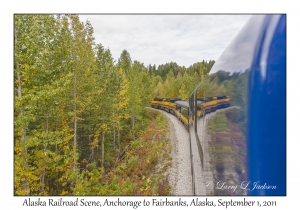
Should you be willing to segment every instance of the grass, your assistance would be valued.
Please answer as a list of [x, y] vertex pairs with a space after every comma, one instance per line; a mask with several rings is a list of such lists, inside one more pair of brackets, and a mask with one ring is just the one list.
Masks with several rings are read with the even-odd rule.
[[150, 111], [151, 122], [147, 128], [137, 140], [131, 142], [131, 145], [122, 159], [116, 162], [115, 165], [104, 180], [102, 189], [98, 195], [170, 195], [171, 189], [168, 178], [167, 169], [172, 166], [171, 148], [170, 140], [166, 136], [168, 129], [168, 123], [165, 117], [161, 113], [154, 111]]

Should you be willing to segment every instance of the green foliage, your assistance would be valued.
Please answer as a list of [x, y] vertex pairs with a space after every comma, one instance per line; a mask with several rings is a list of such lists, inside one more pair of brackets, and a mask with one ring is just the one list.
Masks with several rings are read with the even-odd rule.
[[127, 50], [123, 50], [119, 59], [118, 58], [118, 62], [117, 67], [120, 69], [122, 69], [126, 72], [124, 73], [128, 73], [131, 67], [132, 62], [131, 59], [129, 52]]
[[202, 85], [202, 89], [200, 89], [198, 93], [198, 97], [206, 97], [214, 95], [225, 95], [230, 96], [232, 105], [240, 106], [239, 115], [239, 126], [245, 136], [246, 134], [246, 124], [247, 120], [246, 117], [247, 109], [247, 105], [246, 101], [248, 88], [247, 87], [249, 75], [249, 70], [244, 71], [246, 72], [240, 73], [234, 73], [230, 75], [228, 72], [223, 71], [219, 71], [211, 75], [204, 80]]
[[158, 70], [155, 71], [151, 68], [149, 68], [149, 73], [151, 71], [152, 94], [152, 98], [156, 97], [171, 98], [178, 97], [187, 100], [189, 95], [205, 76], [207, 76], [211, 68], [215, 61], [210, 61], [208, 62], [204, 61], [202, 62], [196, 63], [188, 68], [178, 66], [177, 64], [172, 62], [167, 64], [158, 66]]
[[[240, 118], [241, 108], [231, 108], [231, 109], [224, 111], [217, 112], [208, 122], [209, 132], [211, 138], [210, 145], [212, 149], [209, 150], [210, 155], [211, 159], [211, 163], [214, 169], [213, 172], [215, 185], [219, 180], [217, 177], [221, 177], [228, 182], [239, 183], [243, 180], [246, 180], [246, 167], [245, 169], [246, 161], [246, 144], [245, 137], [238, 123], [238, 118]], [[214, 195], [241, 195], [245, 193], [242, 189], [238, 189], [238, 190], [234, 192], [227, 190], [216, 190], [215, 188]]]
[[[104, 177], [102, 181], [103, 185], [95, 195], [169, 195], [171, 189], [169, 185], [168, 180], [164, 175], [167, 169], [170, 165], [171, 157], [165, 158], [170, 152], [171, 151], [164, 148], [169, 148], [169, 140], [164, 137], [167, 131], [167, 121], [162, 115], [152, 111], [150, 114], [152, 121], [142, 136], [136, 140], [131, 142], [131, 145], [124, 156], [124, 158], [115, 163], [111, 170], [106, 177]], [[154, 135], [156, 139], [153, 139]]]
[[[139, 139], [143, 131], [150, 122], [148, 111], [144, 108], [150, 100], [151, 86], [151, 81], [147, 70], [142, 63], [136, 61], [132, 62], [129, 54], [125, 49], [122, 53], [119, 62], [115, 65], [109, 49], [104, 49], [101, 44], [94, 45], [93, 28], [90, 22], [82, 23], [77, 15], [15, 15], [14, 24], [14, 61], [14, 85], [15, 89], [14, 130], [14, 150], [15, 170], [14, 191], [16, 195], [97, 195], [103, 184], [103, 173], [113, 167], [116, 158], [126, 145], [134, 139]], [[134, 172], [138, 159], [133, 158], [129, 162], [129, 167], [123, 167]], [[135, 186], [129, 183], [128, 179], [123, 180], [129, 185], [128, 192], [132, 192]], [[128, 119], [133, 123], [128, 127]], [[137, 147], [142, 146], [136, 143]]]
[[[93, 34], [93, 28], [90, 22], [82, 23], [77, 15], [14, 15], [14, 172], [14, 195], [86, 195], [141, 194], [145, 195], [165, 193], [169, 192], [167, 179], [150, 176], [151, 172], [162, 159], [169, 160], [161, 169], [165, 170], [170, 162], [170, 156], [166, 154], [170, 147], [163, 135], [167, 130], [165, 118], [150, 112], [146, 107], [153, 96], [164, 96], [177, 97], [180, 93], [184, 99], [203, 76], [207, 74], [211, 62], [203, 62], [188, 68], [180, 67], [175, 63], [158, 66], [149, 66], [150, 71], [140, 62], [131, 60], [129, 52], [124, 49], [116, 65], [109, 49], [105, 49], [101, 44], [95, 44]], [[123, 164], [116, 166], [116, 159], [129, 143], [132, 151], [125, 155], [126, 160]], [[152, 120], [156, 121], [159, 135], [153, 136], [154, 130], [146, 129]], [[163, 139], [159, 142], [152, 143], [157, 139]], [[110, 174], [108, 178], [103, 174]]]

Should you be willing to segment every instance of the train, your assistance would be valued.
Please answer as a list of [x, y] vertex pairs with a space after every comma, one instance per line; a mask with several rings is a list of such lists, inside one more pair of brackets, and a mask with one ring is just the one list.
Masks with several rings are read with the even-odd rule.
[[[150, 106], [153, 108], [160, 109], [170, 113], [174, 115], [188, 128], [192, 122], [192, 118], [193, 116], [189, 102], [181, 99], [182, 98], [155, 98], [151, 101]], [[219, 109], [226, 108], [230, 106], [230, 96], [220, 95], [222, 96], [215, 96], [203, 98], [197, 98], [197, 117], [201, 117], [207, 114], [215, 111]]]

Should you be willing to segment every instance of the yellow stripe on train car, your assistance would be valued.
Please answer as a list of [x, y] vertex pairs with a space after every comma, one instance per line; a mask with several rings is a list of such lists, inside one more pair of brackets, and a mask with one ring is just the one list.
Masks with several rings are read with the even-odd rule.
[[197, 116], [200, 117], [203, 115], [203, 110], [202, 109], [197, 111]]
[[179, 115], [182, 120], [188, 125], [188, 121], [189, 122], [187, 118], [183, 115], [180, 113]]
[[164, 101], [163, 104], [167, 107], [171, 106], [170, 105], [170, 102], [168, 101]]

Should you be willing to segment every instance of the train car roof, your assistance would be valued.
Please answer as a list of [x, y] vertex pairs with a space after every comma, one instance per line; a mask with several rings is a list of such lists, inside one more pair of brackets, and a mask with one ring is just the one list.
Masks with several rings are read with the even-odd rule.
[[188, 108], [189, 108], [189, 103], [186, 101], [175, 101], [175, 105], [176, 104], [183, 107]]
[[152, 100], [157, 101], [163, 101], [165, 99], [163, 98], [155, 98]]
[[204, 101], [206, 99], [204, 98], [197, 98], [197, 101]]
[[173, 102], [178, 101], [183, 99], [177, 98], [170, 98], [169, 101]]

